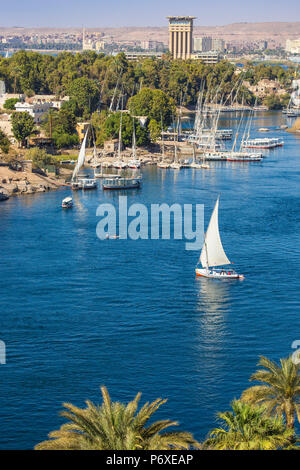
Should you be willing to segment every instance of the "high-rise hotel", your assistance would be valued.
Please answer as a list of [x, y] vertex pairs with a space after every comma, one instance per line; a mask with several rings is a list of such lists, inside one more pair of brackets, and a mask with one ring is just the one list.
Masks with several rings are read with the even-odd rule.
[[178, 58], [185, 59], [190, 59], [193, 51], [193, 20], [197, 17], [183, 16], [174, 16], [170, 17], [167, 17], [169, 21], [169, 49], [174, 59]]

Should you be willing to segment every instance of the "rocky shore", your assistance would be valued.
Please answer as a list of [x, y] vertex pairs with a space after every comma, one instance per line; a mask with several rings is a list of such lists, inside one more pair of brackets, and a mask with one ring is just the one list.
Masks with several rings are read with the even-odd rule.
[[5, 200], [12, 196], [39, 193], [57, 189], [65, 186], [66, 177], [69, 173], [67, 169], [63, 171], [59, 178], [53, 176], [37, 174], [37, 173], [14, 171], [6, 166], [0, 166], [0, 201]]

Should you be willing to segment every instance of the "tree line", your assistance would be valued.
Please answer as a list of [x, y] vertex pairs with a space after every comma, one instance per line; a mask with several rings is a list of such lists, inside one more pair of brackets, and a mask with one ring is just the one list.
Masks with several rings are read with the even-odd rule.
[[[88, 81], [84, 82], [84, 87], [89, 87], [90, 101], [81, 104], [92, 112], [97, 108], [101, 94], [101, 102], [104, 107], [109, 107], [117, 82], [122, 82], [123, 92], [127, 99], [136, 94], [141, 87], [147, 87], [161, 90], [173, 98], [176, 104], [195, 105], [200, 87], [220, 87], [220, 95], [224, 94], [225, 99], [229, 95], [239, 76], [236, 72], [237, 68], [229, 62], [224, 60], [214, 65], [207, 65], [199, 60], [172, 60], [168, 54], [160, 58], [148, 58], [135, 61], [128, 61], [124, 53], [120, 53], [116, 56], [107, 56], [91, 51], [86, 51], [79, 53], [62, 52], [56, 56], [40, 54], [36, 52], [22, 50], [17, 52], [11, 58], [1, 58], [0, 63], [0, 79], [4, 80], [8, 91], [15, 93], [55, 94], [61, 96], [72, 94], [72, 90], [78, 86], [76, 80], [85, 77]], [[243, 68], [244, 79], [256, 84], [261, 78], [274, 79], [286, 85], [290, 84], [294, 71], [292, 67], [284, 69], [280, 66], [255, 65], [249, 63]], [[252, 94], [246, 89], [242, 87], [240, 91], [240, 98], [244, 97], [244, 102], [250, 104], [254, 101]]]

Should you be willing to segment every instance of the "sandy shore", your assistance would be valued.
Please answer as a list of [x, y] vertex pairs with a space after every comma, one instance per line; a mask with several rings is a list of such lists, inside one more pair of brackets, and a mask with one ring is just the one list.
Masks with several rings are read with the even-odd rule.
[[70, 171], [63, 169], [59, 178], [52, 176], [44, 176], [34, 173], [23, 171], [21, 172], [12, 170], [5, 166], [0, 166], [0, 193], [8, 196], [12, 196], [44, 192], [61, 188], [65, 185], [65, 178], [69, 175]]

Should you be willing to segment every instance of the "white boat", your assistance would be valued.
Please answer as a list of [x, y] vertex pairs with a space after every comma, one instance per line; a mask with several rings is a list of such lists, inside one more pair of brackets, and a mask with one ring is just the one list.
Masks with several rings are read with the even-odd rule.
[[174, 162], [170, 164], [170, 168], [173, 169], [181, 169], [182, 167], [182, 165], [181, 164], [177, 162]]
[[72, 176], [71, 181], [71, 186], [73, 190], [75, 190], [82, 189], [82, 185], [79, 179], [78, 178], [78, 174], [85, 161], [86, 143], [88, 132], [88, 130], [87, 130], [83, 139], [78, 157]]
[[140, 160], [136, 159], [131, 159], [133, 160], [129, 160], [128, 165], [129, 168], [134, 169], [139, 169], [141, 165], [141, 164]]
[[265, 138], [259, 139], [261, 138], [257, 138], [253, 139], [248, 139], [244, 142], [243, 143], [243, 147], [246, 148], [267, 149], [271, 149], [279, 146], [283, 146], [284, 142], [282, 139], [278, 138]]
[[128, 167], [127, 163], [122, 160], [117, 160], [113, 163], [113, 167], [117, 169], [124, 169]]
[[250, 153], [241, 151], [239, 152], [228, 152], [227, 154], [223, 154], [226, 156], [226, 160], [228, 161], [245, 162], [254, 162], [261, 161], [263, 157], [261, 153]]
[[168, 163], [162, 162], [158, 162], [157, 165], [158, 168], [166, 169], [170, 168], [170, 164]]
[[86, 143], [89, 129], [87, 129], [81, 146], [77, 162], [73, 172], [71, 182], [71, 186], [72, 190], [87, 189], [96, 189], [97, 187], [97, 182], [95, 179], [91, 178], [79, 178], [79, 172], [83, 165], [84, 165], [86, 154]]
[[133, 130], [132, 149], [132, 158], [128, 163], [128, 167], [132, 169], [139, 169], [141, 165], [141, 164], [140, 160], [137, 159], [136, 154], [136, 140], [134, 123], [133, 121]]
[[97, 180], [93, 178], [82, 178], [79, 180], [82, 186], [82, 189], [86, 190], [97, 189]]
[[103, 190], [118, 190], [133, 189], [137, 189], [141, 187], [141, 177], [118, 177], [114, 178], [108, 178], [104, 179], [102, 184]]
[[71, 208], [73, 205], [72, 197], [67, 197], [62, 200], [62, 208]]
[[[237, 273], [232, 269], [216, 268], [218, 266], [223, 266], [231, 264], [231, 263], [226, 255], [221, 242], [219, 231], [218, 220], [219, 198], [218, 197], [206, 232], [204, 242], [199, 260], [196, 269], [195, 268], [196, 275], [208, 278], [221, 279], [242, 279], [245, 277]], [[202, 268], [197, 268], [201, 262]]]

